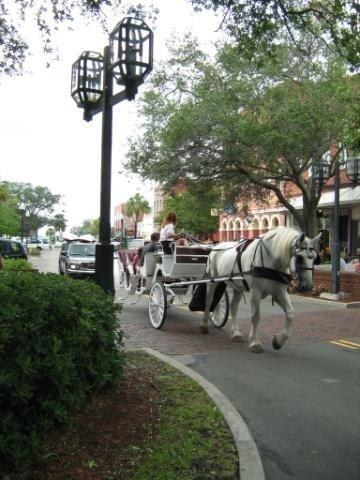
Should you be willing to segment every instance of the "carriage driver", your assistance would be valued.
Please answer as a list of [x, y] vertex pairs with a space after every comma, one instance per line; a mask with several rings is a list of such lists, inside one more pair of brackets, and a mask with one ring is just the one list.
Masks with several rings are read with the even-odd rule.
[[161, 228], [160, 235], [160, 241], [163, 248], [164, 254], [172, 254], [171, 243], [175, 242], [180, 245], [186, 245], [186, 240], [184, 234], [178, 235], [175, 232], [175, 227], [177, 220], [176, 214], [173, 212], [169, 212], [164, 218]]

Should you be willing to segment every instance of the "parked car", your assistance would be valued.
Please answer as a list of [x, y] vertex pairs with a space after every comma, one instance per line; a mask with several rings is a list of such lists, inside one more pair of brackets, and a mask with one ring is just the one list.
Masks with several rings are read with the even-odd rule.
[[74, 278], [91, 277], [95, 276], [95, 243], [87, 243], [76, 241], [74, 242], [67, 242], [62, 245], [59, 258], [59, 271], [60, 275], [67, 275]]
[[39, 250], [48, 249], [50, 248], [50, 245], [47, 239], [43, 239], [35, 237], [31, 237], [33, 238], [28, 239], [26, 244], [27, 248], [38, 248]]
[[27, 254], [26, 249], [23, 244], [19, 241], [4, 238], [0, 238], [0, 253], [3, 258], [23, 259], [27, 260]]

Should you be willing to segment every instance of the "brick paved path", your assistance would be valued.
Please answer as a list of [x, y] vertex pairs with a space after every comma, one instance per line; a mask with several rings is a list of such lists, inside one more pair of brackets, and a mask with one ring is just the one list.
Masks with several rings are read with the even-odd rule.
[[[200, 334], [200, 317], [198, 313], [190, 312], [180, 307], [172, 306], [168, 311], [166, 319], [161, 330], [157, 330], [152, 327], [148, 318], [147, 305], [136, 305], [124, 306], [124, 310], [120, 317], [120, 322], [125, 335], [124, 339], [126, 348], [150, 347], [169, 355], [178, 355], [194, 353], [201, 353], [232, 348], [248, 349], [247, 344], [238, 344], [231, 341], [229, 334], [229, 323], [222, 329], [210, 328], [210, 335]], [[287, 344], [302, 344], [327, 341], [332, 339], [347, 338], [360, 338], [360, 309], [332, 309], [324, 311], [316, 311], [309, 313], [296, 313], [296, 317], [293, 323], [293, 332]], [[276, 314], [262, 319], [260, 326], [260, 333], [265, 349], [271, 349], [271, 342], [273, 335], [282, 329], [284, 325], [284, 315]], [[250, 326], [250, 317], [240, 319], [242, 333], [248, 334]]]

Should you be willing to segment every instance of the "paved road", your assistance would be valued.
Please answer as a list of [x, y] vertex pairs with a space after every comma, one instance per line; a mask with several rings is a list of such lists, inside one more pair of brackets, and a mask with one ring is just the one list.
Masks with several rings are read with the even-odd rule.
[[[210, 335], [202, 335], [199, 330], [199, 315], [190, 312], [183, 306], [170, 307], [163, 329], [159, 331], [150, 326], [147, 313], [147, 299], [143, 298], [136, 304], [131, 304], [135, 297], [124, 300], [121, 322], [127, 347], [151, 347], [176, 358], [202, 375], [220, 389], [231, 401], [246, 421], [259, 449], [267, 480], [356, 480], [360, 478], [360, 391], [359, 348], [355, 346], [360, 344], [360, 309], [344, 309], [334, 305], [314, 303], [294, 298], [296, 317], [292, 336], [281, 351], [275, 352], [271, 347], [271, 337], [284, 325], [281, 311], [269, 302], [264, 303], [261, 330], [265, 351], [262, 355], [251, 354], [244, 344], [235, 344], [230, 341], [227, 326], [223, 330], [211, 329]], [[57, 257], [54, 252], [44, 252], [37, 262], [40, 269], [58, 270], [52, 266]], [[241, 307], [241, 325], [244, 332], [248, 334], [250, 310], [248, 302]], [[125, 291], [117, 289], [117, 299], [127, 296]]]

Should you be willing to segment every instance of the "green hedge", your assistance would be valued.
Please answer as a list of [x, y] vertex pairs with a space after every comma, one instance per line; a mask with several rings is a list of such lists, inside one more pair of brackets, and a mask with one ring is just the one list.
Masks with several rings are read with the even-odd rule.
[[24, 462], [30, 455], [41, 446], [44, 435], [48, 430], [69, 421], [72, 413], [82, 405], [90, 392], [106, 388], [122, 377], [125, 356], [121, 353], [122, 333], [116, 325], [116, 314], [120, 307], [93, 282], [74, 280], [54, 274], [41, 274], [22, 272], [0, 272], [0, 464], [11, 466]]

